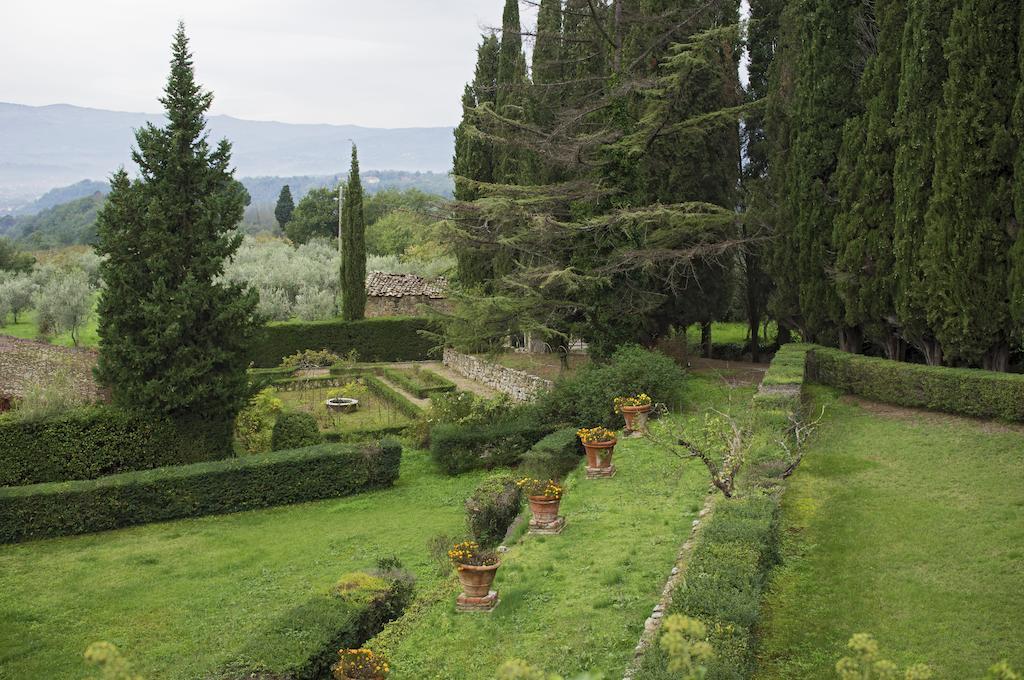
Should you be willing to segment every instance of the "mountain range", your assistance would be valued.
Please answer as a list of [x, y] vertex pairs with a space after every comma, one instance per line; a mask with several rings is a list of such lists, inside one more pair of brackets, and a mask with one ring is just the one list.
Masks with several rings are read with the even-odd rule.
[[[134, 143], [133, 130], [149, 122], [159, 125], [165, 124], [162, 114], [119, 112], [60, 104], [39, 107], [0, 102], [0, 213], [10, 212], [53, 188], [84, 180], [104, 180], [121, 164], [131, 171], [130, 150]], [[208, 127], [212, 143], [225, 136], [232, 144], [237, 177], [333, 175], [347, 168], [350, 143], [357, 143], [363, 170], [427, 171], [446, 174], [450, 169], [454, 146], [452, 128], [370, 128], [350, 125], [298, 124], [244, 120], [222, 115], [208, 116]]]

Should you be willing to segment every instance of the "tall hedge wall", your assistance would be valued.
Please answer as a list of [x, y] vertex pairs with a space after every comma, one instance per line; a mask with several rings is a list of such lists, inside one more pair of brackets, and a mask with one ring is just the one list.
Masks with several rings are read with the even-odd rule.
[[277, 366], [283, 358], [305, 349], [327, 349], [344, 356], [355, 349], [361, 361], [407, 361], [428, 359], [428, 351], [437, 343], [417, 331], [436, 331], [431, 321], [422, 317], [381, 317], [354, 321], [335, 320], [311, 322], [285, 322], [268, 324], [257, 333], [253, 346], [252, 362], [257, 369]]
[[1024, 375], [993, 372], [976, 369], [962, 369], [906, 363], [848, 353], [829, 348], [816, 347], [807, 354], [807, 379], [873, 400], [905, 406], [926, 408], [966, 416], [1024, 422]]
[[402, 447], [397, 442], [387, 441], [378, 446], [331, 444], [224, 460], [126, 473], [96, 479], [0, 488], [0, 544], [46, 537], [93, 532], [164, 520], [234, 512], [333, 497], [389, 486], [398, 478]]
[[55, 417], [29, 421], [19, 419], [15, 413], [0, 417], [0, 486], [6, 486], [94, 478], [124, 472], [219, 459], [232, 455], [231, 449], [225, 445], [225, 439], [230, 437], [230, 426], [220, 423], [189, 422], [177, 424], [136, 414], [109, 405], [76, 409]]
[[430, 429], [430, 448], [432, 457], [448, 475], [456, 475], [472, 470], [517, 465], [528, 450], [550, 432], [551, 428], [538, 425], [532, 422], [519, 422], [511, 421], [485, 425], [440, 424]]

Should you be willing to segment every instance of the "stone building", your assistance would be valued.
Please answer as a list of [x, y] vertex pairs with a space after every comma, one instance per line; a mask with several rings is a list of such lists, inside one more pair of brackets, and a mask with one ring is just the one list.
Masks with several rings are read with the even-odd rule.
[[371, 272], [367, 274], [366, 285], [367, 298], [365, 313], [365, 317], [403, 316], [423, 314], [422, 306], [427, 306], [440, 311], [449, 311], [450, 303], [447, 297], [448, 282], [444, 277], [429, 279], [412, 274], [397, 274], [382, 272]]

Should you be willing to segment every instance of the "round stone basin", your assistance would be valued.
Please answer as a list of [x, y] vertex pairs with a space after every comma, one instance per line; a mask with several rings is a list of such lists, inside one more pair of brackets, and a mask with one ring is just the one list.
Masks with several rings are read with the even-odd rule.
[[339, 397], [326, 400], [326, 406], [329, 412], [336, 413], [351, 413], [357, 411], [360, 401], [350, 398]]

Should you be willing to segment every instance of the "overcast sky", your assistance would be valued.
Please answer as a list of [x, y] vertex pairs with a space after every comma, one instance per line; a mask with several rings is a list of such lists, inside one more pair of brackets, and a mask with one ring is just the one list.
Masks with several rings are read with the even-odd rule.
[[0, 0], [0, 101], [34, 105], [61, 103], [115, 110], [152, 112], [161, 110], [157, 100], [167, 74], [170, 42], [178, 19], [185, 20], [200, 82], [215, 93], [213, 112], [247, 119], [305, 123], [355, 124], [376, 127], [450, 126], [458, 123], [463, 84], [472, 77], [476, 47], [483, 28], [500, 24], [503, 0], [177, 0]]

